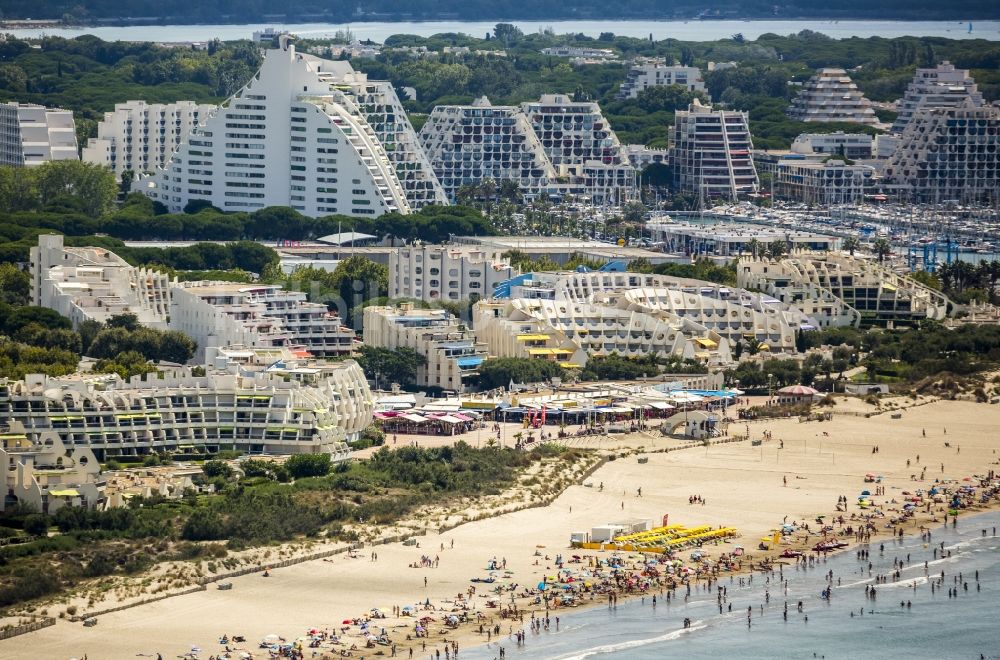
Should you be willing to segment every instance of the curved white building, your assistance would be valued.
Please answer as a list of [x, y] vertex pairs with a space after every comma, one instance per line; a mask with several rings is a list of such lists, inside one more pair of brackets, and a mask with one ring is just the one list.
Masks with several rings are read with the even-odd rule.
[[637, 310], [618, 307], [606, 300], [587, 302], [568, 299], [515, 298], [481, 302], [475, 306], [475, 324], [477, 336], [489, 346], [491, 355], [499, 357], [525, 357], [555, 361], [566, 367], [584, 366], [589, 357], [615, 354], [626, 357], [639, 357], [649, 354], [664, 356], [675, 355], [685, 358], [696, 358], [720, 364], [731, 361], [728, 343], [716, 333], [690, 319], [652, 314]]
[[346, 459], [350, 452], [345, 442], [357, 436], [370, 422], [375, 404], [361, 368], [354, 361], [343, 361], [341, 367], [320, 383], [307, 385], [264, 374], [251, 376], [214, 372], [204, 376], [193, 376], [189, 369], [178, 369], [158, 379], [154, 373], [146, 380], [136, 376], [126, 383], [110, 379], [99, 381], [77, 377], [53, 378], [30, 374], [22, 381], [0, 380], [0, 418], [20, 423], [29, 441], [37, 441], [45, 432], [56, 432], [67, 447], [88, 447], [102, 460], [121, 455], [202, 448], [212, 452], [228, 448], [255, 454], [331, 453], [335, 459]]
[[269, 206], [289, 206], [311, 217], [335, 214], [358, 216], [377, 216], [389, 212], [408, 213], [411, 208], [391, 160], [352, 94], [338, 88], [334, 62], [297, 54], [288, 37], [281, 37], [281, 48], [267, 51], [263, 65], [250, 82], [182, 143], [164, 168], [141, 180], [139, 190], [178, 213], [191, 201], [204, 200], [225, 211], [250, 211]]

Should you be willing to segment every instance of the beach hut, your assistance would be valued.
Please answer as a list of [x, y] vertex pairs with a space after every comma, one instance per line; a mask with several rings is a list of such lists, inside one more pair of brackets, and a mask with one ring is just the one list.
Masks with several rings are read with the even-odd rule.
[[776, 394], [777, 403], [780, 405], [794, 405], [802, 403], [810, 403], [822, 397], [818, 390], [804, 385], [794, 385], [779, 389]]

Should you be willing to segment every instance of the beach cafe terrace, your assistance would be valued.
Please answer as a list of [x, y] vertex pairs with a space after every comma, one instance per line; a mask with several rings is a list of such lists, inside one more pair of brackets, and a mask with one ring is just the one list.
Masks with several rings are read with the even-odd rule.
[[422, 411], [403, 410], [375, 412], [373, 416], [376, 424], [386, 433], [412, 435], [459, 435], [474, 430], [480, 422], [481, 414], [474, 411], [459, 412], [455, 411]]

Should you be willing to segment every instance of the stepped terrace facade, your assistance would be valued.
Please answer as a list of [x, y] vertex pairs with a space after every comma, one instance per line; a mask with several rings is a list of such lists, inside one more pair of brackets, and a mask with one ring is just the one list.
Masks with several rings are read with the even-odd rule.
[[344, 361], [340, 370], [316, 385], [307, 386], [264, 374], [252, 376], [215, 372], [205, 376], [194, 376], [189, 369], [178, 368], [157, 379], [155, 374], [122, 382], [115, 378], [90, 378], [81, 375], [62, 378], [31, 375], [20, 381], [0, 380], [0, 418], [19, 423], [28, 441], [37, 441], [44, 432], [55, 432], [67, 447], [89, 447], [100, 460], [122, 455], [137, 455], [159, 452], [234, 449], [254, 454], [330, 453], [337, 461], [350, 455], [346, 441], [354, 438], [370, 423], [374, 402], [363, 373], [354, 361]]
[[840, 253], [796, 252], [781, 259], [744, 257], [737, 263], [737, 281], [740, 286], [764, 291], [781, 301], [808, 309], [823, 327], [850, 326], [879, 326], [892, 327], [907, 326], [922, 319], [942, 320], [946, 317], [949, 303], [946, 296], [905, 276], [899, 275], [875, 261]]

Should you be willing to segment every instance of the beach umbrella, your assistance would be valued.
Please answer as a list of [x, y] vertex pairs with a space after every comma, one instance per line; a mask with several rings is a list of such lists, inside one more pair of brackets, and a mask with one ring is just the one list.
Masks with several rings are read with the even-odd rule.
[[547, 589], [547, 584], [544, 582], [539, 582], [537, 586], [538, 589], [543, 591]]

